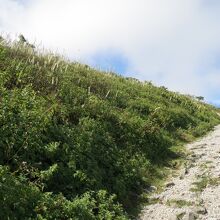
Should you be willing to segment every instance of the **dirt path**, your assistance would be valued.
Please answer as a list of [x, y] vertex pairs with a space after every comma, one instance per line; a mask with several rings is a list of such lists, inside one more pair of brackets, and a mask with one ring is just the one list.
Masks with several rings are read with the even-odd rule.
[[150, 198], [155, 203], [145, 207], [139, 219], [142, 220], [191, 220], [195, 219], [206, 220], [220, 220], [220, 124], [207, 136], [198, 141], [186, 146], [190, 153], [190, 154], [185, 165], [180, 171], [180, 175], [177, 177], [173, 177], [169, 183], [167, 183], [163, 192], [159, 194], [154, 193]]

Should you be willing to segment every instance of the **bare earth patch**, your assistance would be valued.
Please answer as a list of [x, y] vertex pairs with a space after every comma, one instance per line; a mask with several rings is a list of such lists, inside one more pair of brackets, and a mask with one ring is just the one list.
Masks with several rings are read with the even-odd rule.
[[191, 220], [195, 219], [204, 220], [220, 220], [220, 125], [215, 127], [214, 131], [205, 137], [193, 143], [186, 146], [190, 153], [187, 159], [186, 167], [182, 167], [179, 177], [172, 177], [168, 184], [166, 184], [163, 192], [159, 194], [155, 193], [151, 195], [151, 200], [159, 201], [145, 207], [140, 215], [139, 220]]

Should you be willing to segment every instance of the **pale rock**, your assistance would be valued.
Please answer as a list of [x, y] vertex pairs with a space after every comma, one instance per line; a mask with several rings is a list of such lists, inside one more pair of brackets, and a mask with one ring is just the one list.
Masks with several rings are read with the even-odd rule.
[[198, 216], [194, 213], [190, 211], [186, 213], [182, 219], [183, 220], [195, 220], [197, 217]]

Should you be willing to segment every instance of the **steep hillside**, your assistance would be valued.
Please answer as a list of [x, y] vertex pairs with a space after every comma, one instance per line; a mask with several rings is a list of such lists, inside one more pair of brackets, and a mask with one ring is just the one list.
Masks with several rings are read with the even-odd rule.
[[129, 219], [128, 213], [132, 203], [145, 188], [152, 184], [155, 178], [162, 178], [158, 170], [165, 165], [169, 164], [170, 160], [178, 156], [172, 147], [204, 134], [220, 122], [218, 115], [213, 107], [186, 96], [171, 92], [163, 87], [156, 87], [149, 82], [143, 82], [109, 73], [100, 72], [85, 65], [70, 62], [56, 55], [38, 53], [28, 45], [8, 42], [1, 40], [0, 45], [0, 178], [0, 219], [101, 219]]

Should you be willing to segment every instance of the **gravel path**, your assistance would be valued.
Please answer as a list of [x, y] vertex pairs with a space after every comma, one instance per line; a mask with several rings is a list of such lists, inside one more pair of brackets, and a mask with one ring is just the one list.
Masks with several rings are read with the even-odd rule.
[[150, 198], [153, 204], [146, 206], [143, 210], [140, 216], [139, 220], [191, 220], [195, 219], [204, 220], [220, 220], [220, 124], [208, 135], [200, 140], [186, 146], [189, 151], [190, 152], [186, 163], [181, 169], [178, 177], [174, 177], [166, 184], [163, 192], [159, 194], [153, 193]]

